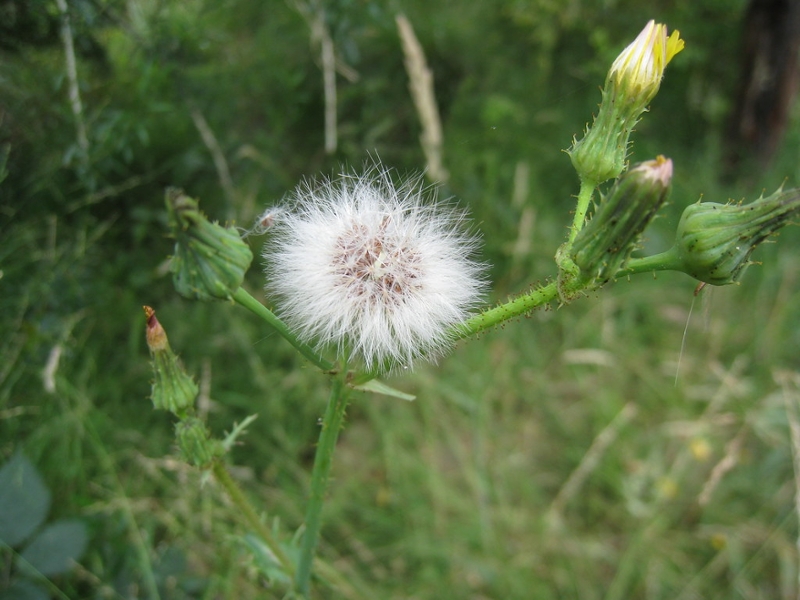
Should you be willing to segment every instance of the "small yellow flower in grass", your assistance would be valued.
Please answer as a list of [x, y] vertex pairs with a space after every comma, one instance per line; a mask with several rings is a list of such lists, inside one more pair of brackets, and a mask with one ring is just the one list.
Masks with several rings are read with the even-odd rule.
[[341, 354], [360, 359], [369, 366], [408, 367], [418, 358], [436, 358], [451, 345], [452, 328], [463, 322], [477, 305], [485, 286], [483, 265], [472, 259], [479, 240], [469, 229], [465, 214], [448, 204], [431, 202], [415, 178], [395, 186], [387, 170], [377, 164], [363, 175], [344, 175], [337, 180], [306, 183], [298, 188], [271, 229], [272, 237], [264, 249], [269, 292], [275, 301], [277, 313], [303, 341], [336, 348]]
[[712, 450], [711, 446], [705, 438], [698, 437], [691, 440], [689, 446], [692, 455], [694, 459], [700, 462], [704, 462], [710, 457]]

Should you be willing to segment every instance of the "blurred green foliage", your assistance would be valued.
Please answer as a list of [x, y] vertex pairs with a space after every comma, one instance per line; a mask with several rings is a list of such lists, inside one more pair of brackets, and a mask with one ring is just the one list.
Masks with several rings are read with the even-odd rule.
[[[251, 413], [260, 415], [231, 457], [237, 475], [287, 532], [299, 527], [326, 385], [276, 336], [233, 305], [191, 303], [175, 294], [164, 261], [171, 251], [162, 196], [167, 185], [184, 188], [213, 217], [247, 228], [264, 207], [277, 202], [304, 177], [358, 166], [375, 154], [401, 174], [425, 168], [393, 16], [403, 10], [414, 26], [433, 72], [444, 129], [444, 161], [452, 176], [440, 193], [467, 205], [483, 235], [498, 299], [554, 274], [552, 256], [565, 235], [577, 182], [565, 150], [591, 119], [609, 63], [651, 17], [680, 30], [688, 46], [670, 65], [661, 91], [634, 134], [633, 161], [665, 153], [677, 165], [671, 204], [647, 235], [647, 250], [666, 249], [683, 206], [698, 199], [723, 202], [798, 182], [800, 135], [793, 126], [771, 171], [742, 171], [739, 181], [724, 185], [718, 180], [722, 135], [736, 85], [738, 42], [744, 0], [672, 0], [656, 6], [634, 0], [497, 0], [490, 2], [332, 0], [320, 3], [343, 70], [338, 79], [338, 151], [330, 157], [323, 150], [323, 82], [309, 25], [291, 2], [126, 0], [75, 0], [69, 3], [89, 152], [83, 157], [70, 104], [58, 9], [48, 0], [0, 2], [0, 145], [7, 154], [0, 196], [0, 455], [5, 460], [22, 446], [58, 499], [53, 516], [88, 518], [92, 537], [80, 570], [54, 582], [71, 597], [265, 598], [231, 531], [243, 533], [216, 489], [201, 488], [199, 475], [176, 459], [171, 421], [148, 406], [150, 380], [141, 304], [155, 306], [175, 348], [202, 385], [210, 428], [219, 434]], [[417, 403], [357, 396], [336, 459], [321, 553], [380, 598], [558, 598], [795, 597], [798, 566], [793, 474], [786, 416], [773, 372], [797, 367], [800, 330], [797, 234], [791, 230], [757, 254], [764, 266], [749, 269], [741, 285], [693, 296], [694, 282], [675, 273], [621, 283], [557, 311], [543, 311], [461, 346], [454, 356], [393, 383], [418, 395]], [[602, 431], [616, 421], [615, 439], [573, 494], [559, 495]], [[230, 176], [229, 184], [201, 127], [211, 131]], [[255, 268], [245, 284], [257, 293], [264, 284]], [[730, 471], [714, 471], [728, 455]], [[248, 238], [257, 255], [260, 239]]]

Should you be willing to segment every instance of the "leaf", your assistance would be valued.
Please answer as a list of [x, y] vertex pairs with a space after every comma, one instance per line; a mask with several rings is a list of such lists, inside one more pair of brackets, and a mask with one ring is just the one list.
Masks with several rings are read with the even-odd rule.
[[416, 399], [416, 396], [400, 391], [377, 379], [373, 379], [363, 384], [353, 386], [353, 389], [364, 391], [368, 391], [388, 396], [399, 398], [408, 401], [412, 401]]
[[242, 536], [241, 541], [253, 557], [255, 565], [261, 573], [268, 581], [275, 582], [291, 583], [291, 579], [279, 563], [275, 556], [261, 538], [251, 533]]
[[43, 481], [36, 468], [21, 451], [17, 451], [0, 470], [0, 541], [12, 547], [16, 546], [26, 539], [45, 521], [50, 505], [50, 493]]
[[18, 565], [21, 571], [48, 576], [58, 575], [69, 571], [73, 565], [84, 553], [87, 543], [87, 533], [85, 524], [78, 520], [62, 520], [48, 526], [36, 536], [33, 540], [22, 552], [18, 560]]
[[19, 579], [12, 582], [7, 589], [0, 591], [0, 600], [49, 600], [50, 598], [48, 591], [35, 583], [27, 580]]

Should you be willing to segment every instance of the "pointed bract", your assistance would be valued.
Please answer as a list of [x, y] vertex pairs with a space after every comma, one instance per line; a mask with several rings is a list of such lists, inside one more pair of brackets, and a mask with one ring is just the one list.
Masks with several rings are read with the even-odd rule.
[[785, 225], [792, 223], [800, 214], [800, 189], [779, 190], [768, 197], [759, 199], [749, 204], [723, 204], [707, 202], [700, 202], [690, 205], [685, 209], [678, 227], [674, 251], [681, 261], [680, 270], [703, 282], [715, 285], [724, 285], [736, 282], [750, 263], [749, 259], [756, 246]]

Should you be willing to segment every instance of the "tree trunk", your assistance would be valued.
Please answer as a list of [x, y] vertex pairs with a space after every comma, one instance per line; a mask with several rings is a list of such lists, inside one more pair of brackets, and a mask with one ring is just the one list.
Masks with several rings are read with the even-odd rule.
[[769, 166], [779, 148], [787, 126], [792, 104], [796, 94], [798, 75], [798, 50], [800, 46], [800, 0], [750, 0], [745, 16], [741, 63], [741, 78], [734, 111], [730, 119], [726, 142], [725, 171], [729, 178], [737, 177], [743, 162], [753, 162], [763, 169]]

